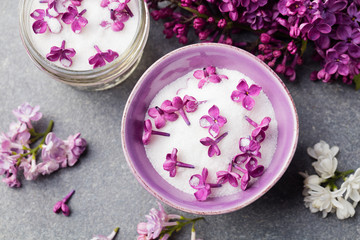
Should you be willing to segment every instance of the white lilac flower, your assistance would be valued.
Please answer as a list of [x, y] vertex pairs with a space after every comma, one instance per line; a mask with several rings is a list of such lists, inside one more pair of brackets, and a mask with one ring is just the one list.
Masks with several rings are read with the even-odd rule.
[[344, 199], [345, 198], [340, 197], [339, 196], [338, 201], [342, 206], [342, 208], [337, 207], [336, 212], [337, 218], [342, 220], [351, 217], [353, 217], [355, 213], [355, 210], [352, 204]]
[[330, 191], [329, 187], [325, 188], [319, 185], [312, 184], [308, 184], [309, 190], [308, 192], [309, 196], [304, 197], [305, 206], [309, 208], [312, 213], [315, 213], [321, 211], [323, 215], [323, 217], [326, 217], [329, 212], [333, 212], [338, 208], [343, 208], [343, 205], [335, 198], [340, 197], [341, 197], [345, 190], [346, 189], [342, 189], [334, 191]]
[[310, 146], [307, 150], [307, 153], [312, 157], [316, 159], [317, 159], [321, 156], [325, 156], [329, 154], [333, 157], [335, 157], [339, 150], [339, 147], [337, 146], [330, 147], [325, 141], [321, 140], [320, 141], [320, 142], [314, 145], [314, 148], [310, 148]]
[[346, 189], [345, 200], [349, 199], [348, 198], [352, 199], [356, 203], [360, 201], [360, 196], [359, 192], [360, 188], [360, 168], [358, 168], [355, 173], [350, 175], [341, 186], [341, 188], [345, 188]]
[[309, 184], [318, 185], [319, 185], [325, 180], [323, 179], [317, 175], [310, 175], [306, 172], [300, 172], [299, 174], [304, 177], [304, 185], [303, 196], [308, 196], [309, 194], [308, 195], [309, 188]]
[[312, 163], [313, 166], [315, 170], [323, 179], [327, 179], [333, 176], [337, 168], [338, 162], [337, 160], [332, 154], [328, 153], [329, 154], [319, 156], [318, 160], [317, 161]]

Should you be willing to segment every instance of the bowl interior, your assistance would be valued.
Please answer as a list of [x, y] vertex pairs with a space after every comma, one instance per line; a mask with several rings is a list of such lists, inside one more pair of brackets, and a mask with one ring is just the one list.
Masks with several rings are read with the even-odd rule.
[[[249, 53], [238, 48], [220, 44], [205, 43], [187, 46], [176, 50], [166, 55], [153, 64], [143, 75], [131, 93], [124, 111], [122, 126], [122, 133], [123, 147], [126, 158], [135, 176], [144, 187], [157, 198], [171, 206], [184, 211], [199, 214], [217, 214], [229, 212], [239, 209], [253, 202], [273, 186], [286, 170], [293, 156], [296, 147], [298, 135], [298, 121], [295, 106], [286, 88], [278, 76], [265, 64]], [[202, 68], [210, 65], [239, 71], [245, 74], [261, 86], [274, 107], [278, 128], [278, 137], [277, 148], [271, 163], [262, 176], [247, 190], [228, 196], [211, 198], [204, 202], [198, 202], [192, 194], [188, 194], [176, 189], [164, 180], [155, 170], [146, 155], [141, 139], [143, 131], [143, 122], [150, 103], [159, 90], [174, 80], [197, 68]]]

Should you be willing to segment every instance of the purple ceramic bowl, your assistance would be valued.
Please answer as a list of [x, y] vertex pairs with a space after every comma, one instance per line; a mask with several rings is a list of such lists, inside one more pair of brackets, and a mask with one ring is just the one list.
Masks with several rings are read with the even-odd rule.
[[[287, 89], [281, 80], [268, 66], [253, 55], [241, 49], [227, 45], [210, 43], [204, 43], [186, 46], [171, 52], [159, 59], [144, 73], [134, 88], [126, 104], [122, 121], [122, 145], [127, 162], [138, 181], [154, 196], [168, 205], [186, 212], [198, 214], [213, 215], [231, 212], [249, 205], [268, 191], [282, 176], [292, 159], [296, 148], [298, 137], [298, 120], [296, 110], [292, 99]], [[192, 194], [185, 193], [173, 187], [158, 174], [148, 159], [142, 142], [143, 124], [145, 116], [150, 103], [156, 94], [166, 85], [196, 68], [202, 68], [210, 65], [239, 71], [245, 74], [260, 85], [274, 107], [278, 128], [278, 137], [277, 148], [271, 163], [262, 176], [246, 191], [227, 196], [210, 198], [204, 202], [198, 202]]]

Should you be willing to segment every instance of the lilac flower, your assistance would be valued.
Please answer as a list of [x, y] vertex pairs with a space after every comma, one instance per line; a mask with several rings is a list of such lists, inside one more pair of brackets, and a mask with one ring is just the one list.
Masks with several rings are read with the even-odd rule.
[[202, 88], [205, 84], [210, 82], [214, 83], [218, 83], [221, 82], [222, 79], [228, 79], [228, 77], [224, 75], [217, 75], [216, 72], [216, 68], [212, 66], [208, 66], [210, 67], [205, 68], [202, 70], [196, 70], [193, 75], [195, 78], [200, 80], [198, 84], [198, 88]]
[[100, 235], [95, 236], [90, 240], [113, 240], [114, 238], [117, 234], [119, 230], [119, 227], [118, 227], [114, 229], [110, 235], [106, 236]]
[[235, 168], [243, 173], [243, 176], [241, 178], [240, 186], [243, 191], [245, 191], [248, 187], [248, 183], [250, 182], [251, 178], [248, 171], [235, 164], [234, 166]]
[[325, 71], [330, 74], [333, 74], [337, 72], [341, 75], [346, 76], [349, 74], [349, 69], [348, 64], [350, 59], [348, 55], [346, 54], [340, 54], [334, 49], [328, 49], [326, 53], [326, 58]]
[[248, 110], [252, 110], [255, 104], [255, 100], [251, 97], [258, 96], [260, 92], [263, 89], [259, 86], [254, 84], [249, 87], [245, 79], [241, 79], [240, 83], [237, 86], [237, 90], [233, 91], [231, 95], [231, 99], [236, 102], [241, 102], [244, 108]]
[[190, 123], [185, 112], [183, 108], [184, 108], [185, 104], [181, 98], [177, 96], [175, 97], [174, 97], [171, 103], [172, 104], [167, 105], [163, 108], [164, 112], [171, 113], [178, 112], [180, 115], [184, 120], [187, 125], [190, 125]]
[[5, 175], [6, 177], [1, 180], [8, 185], [10, 187], [20, 187], [21, 185], [21, 184], [17, 178], [17, 171], [18, 171], [16, 167], [13, 166], [12, 165], [8, 171], [6, 171]]
[[250, 138], [240, 138], [239, 143], [239, 148], [242, 153], [235, 156], [233, 160], [234, 163], [238, 164], [246, 162], [249, 158], [253, 157], [257, 157], [261, 158], [261, 153], [259, 152], [260, 148], [261, 148], [260, 143], [249, 137]]
[[40, 34], [45, 33], [48, 28], [52, 33], [58, 33], [62, 30], [62, 26], [58, 19], [50, 15], [46, 9], [46, 11], [42, 9], [37, 9], [32, 13], [29, 15], [36, 20], [33, 24], [32, 28], [35, 34]]
[[245, 165], [246, 168], [250, 176], [254, 178], [260, 177], [264, 172], [264, 166], [260, 165], [258, 165], [258, 162], [256, 158], [251, 157], [247, 162]]
[[120, 31], [125, 27], [124, 22], [128, 21], [130, 15], [124, 12], [120, 12], [111, 10], [110, 13], [111, 16], [110, 17], [112, 21], [113, 22], [103, 21], [100, 24], [100, 26], [106, 28], [111, 27], [112, 30], [116, 32]]
[[229, 166], [227, 171], [220, 171], [216, 172], [217, 178], [217, 183], [219, 184], [223, 184], [227, 182], [229, 182], [233, 187], [237, 187], [238, 185], [238, 179], [242, 178], [240, 176], [240, 175], [234, 172], [232, 172], [232, 163], [229, 163]]
[[327, 34], [331, 32], [331, 28], [329, 24], [325, 21], [319, 17], [317, 16], [318, 17], [314, 17], [312, 21], [308, 23], [302, 23], [300, 26], [300, 30], [303, 34], [307, 34], [307, 36], [310, 40], [314, 41], [320, 38], [323, 34]]
[[182, 216], [171, 214], [167, 214], [160, 203], [158, 203], [159, 207], [159, 210], [152, 208], [149, 213], [149, 214], [145, 216], [147, 220], [147, 223], [143, 222], [139, 223], [137, 227], [137, 231], [140, 236], [147, 237], [143, 239], [156, 239], [161, 233], [161, 232], [165, 227], [178, 225], [178, 223], [176, 222], [170, 222], [170, 220], [175, 219], [180, 219], [181, 217]]
[[55, 160], [47, 160], [42, 162], [37, 165], [37, 169], [39, 173], [40, 174], [44, 175], [48, 175], [55, 171], [56, 171], [60, 168], [60, 164]]
[[245, 118], [255, 129], [252, 131], [252, 135], [251, 135], [254, 140], [260, 143], [264, 140], [266, 136], [265, 132], [268, 128], [271, 121], [271, 119], [270, 117], [266, 117], [262, 120], [260, 124], [258, 124], [248, 117], [246, 115]]
[[82, 16], [86, 11], [86, 9], [83, 10], [79, 13], [76, 7], [70, 5], [68, 8], [67, 12], [64, 13], [61, 19], [62, 19], [63, 22], [67, 24], [71, 24], [71, 28], [73, 32], [78, 34], [79, 33], [81, 32], [83, 27], [84, 27], [88, 24], [88, 20], [84, 17]]
[[130, 0], [120, 0], [122, 1], [116, 0], [102, 0], [100, 4], [100, 6], [104, 8], [106, 7], [110, 10], [117, 11], [119, 12], [126, 8], [128, 2], [129, 4]]
[[[15, 123], [14, 122], [10, 124], [8, 133], [6, 135], [13, 141], [18, 138], [19, 134], [22, 134], [28, 132], [28, 130], [27, 124], [19, 121]], [[26, 138], [30, 139], [29, 135]], [[28, 134], [30, 133], [26, 133]], [[21, 138], [23, 138], [22, 136]]]
[[244, 19], [249, 23], [251, 28], [254, 30], [259, 30], [263, 28], [266, 21], [267, 22], [271, 22], [271, 13], [268, 11], [261, 10], [257, 10], [253, 12], [245, 12], [244, 15]]
[[177, 154], [178, 150], [175, 148], [173, 148], [171, 155], [170, 153], [166, 155], [166, 160], [163, 165], [163, 169], [166, 171], [169, 171], [170, 175], [170, 177], [175, 177], [176, 173], [176, 167], [192, 168], [196, 168], [193, 165], [184, 163], [179, 161], [177, 161]]
[[142, 141], [144, 145], [145, 145], [149, 144], [151, 135], [169, 136], [171, 135], [168, 133], [152, 130], [152, 124], [150, 120], [148, 119], [144, 121], [144, 133], [142, 137]]
[[94, 69], [106, 65], [106, 62], [110, 63], [111, 62], [119, 56], [120, 55], [116, 52], [109, 49], [107, 52], [102, 52], [96, 44], [94, 47], [98, 53], [93, 56], [89, 58], [89, 63], [90, 65], [94, 65], [93, 68]]
[[30, 160], [28, 161], [22, 161], [20, 165], [20, 169], [21, 167], [24, 171], [24, 176], [26, 180], [34, 180], [38, 177], [39, 173], [38, 166], [36, 163], [36, 162], [35, 158], [30, 158]]
[[66, 153], [66, 147], [65, 143], [61, 139], [57, 138], [55, 134], [51, 132], [46, 136], [45, 143], [42, 147], [41, 146], [42, 150], [41, 155], [44, 162], [51, 161], [55, 161], [61, 165], [62, 167], [66, 167], [66, 162], [67, 158]]
[[205, 201], [207, 198], [211, 193], [211, 188], [220, 187], [221, 187], [221, 184], [212, 184], [206, 183], [206, 179], [208, 175], [208, 171], [207, 168], [203, 168], [201, 176], [199, 173], [190, 177], [189, 183], [191, 187], [197, 190], [194, 194], [195, 198], [199, 201]]
[[193, 21], [193, 26], [195, 30], [202, 30], [204, 27], [206, 23], [206, 21], [202, 18], [195, 18]]
[[65, 146], [66, 144], [66, 149], [67, 163], [69, 166], [73, 166], [78, 160], [81, 154], [85, 151], [87, 144], [86, 140], [85, 139], [80, 137], [80, 135], [82, 134], [78, 133], [77, 134], [69, 136], [65, 142], [64, 140]]
[[219, 6], [219, 10], [222, 12], [229, 12], [229, 16], [232, 21], [236, 21], [238, 18], [238, 14], [237, 9], [239, 6], [241, 1], [239, 0], [222, 0], [222, 1]]
[[69, 194], [65, 196], [62, 200], [56, 203], [53, 208], [53, 212], [55, 213], [59, 213], [61, 211], [65, 216], [69, 216], [70, 214], [70, 210], [67, 204], [66, 204], [70, 197], [74, 194], [75, 190], [72, 190]]
[[70, 67], [72, 64], [72, 60], [71, 58], [75, 56], [76, 52], [73, 48], [71, 48], [65, 49], [65, 40], [63, 40], [60, 48], [55, 46], [51, 47], [50, 53], [47, 54], [46, 57], [49, 61], [55, 61], [60, 60], [60, 63], [65, 67]]
[[360, 12], [359, 12], [357, 7], [354, 2], [350, 4], [347, 9], [348, 17], [350, 19], [350, 23], [352, 27], [358, 28], [359, 27], [360, 17]]
[[191, 112], [195, 112], [197, 109], [199, 105], [200, 104], [206, 102], [204, 101], [198, 102], [195, 98], [191, 96], [185, 95], [183, 98], [184, 107], [186, 112], [190, 113]]
[[339, 53], [344, 53], [347, 51], [350, 56], [354, 58], [359, 58], [360, 56], [360, 46], [359, 48], [360, 40], [360, 33], [358, 29], [351, 29], [351, 27], [344, 25], [340, 25], [337, 29], [336, 34], [337, 38], [342, 41], [337, 42], [333, 48]]
[[331, 26], [335, 24], [336, 22], [336, 13], [342, 10], [346, 7], [347, 3], [347, 0], [328, 0], [326, 1], [318, 1], [319, 6], [318, 10], [319, 8], [320, 15], [324, 22]]
[[278, 7], [281, 13], [284, 15], [294, 16], [295, 15], [299, 16], [303, 16], [305, 13], [307, 9], [305, 5], [306, 1], [300, 0], [280, 0], [278, 3]]
[[[171, 101], [167, 100], [165, 100], [162, 104], [160, 108], [157, 106], [148, 110], [148, 115], [153, 118], [154, 118], [156, 128], [160, 129], [161, 128], [165, 126], [167, 120], [168, 121], [173, 121], [177, 120], [178, 116], [175, 112], [169, 112], [169, 110], [168, 106], [171, 106]], [[168, 109], [166, 113], [164, 110], [162, 110], [166, 108]]]
[[226, 132], [220, 136], [215, 140], [212, 139], [208, 137], [200, 139], [200, 143], [204, 145], [205, 146], [209, 146], [208, 152], [208, 156], [211, 157], [212, 157], [216, 154], [218, 156], [222, 153], [217, 145], [228, 133]]
[[37, 121], [41, 119], [43, 113], [39, 112], [40, 108], [40, 106], [36, 105], [37, 106], [33, 107], [28, 103], [26, 102], [18, 107], [17, 109], [13, 110], [13, 113], [20, 122], [24, 123], [29, 127], [27, 128], [31, 129], [33, 128], [31, 122], [32, 121]]
[[209, 128], [209, 133], [212, 137], [216, 138], [219, 134], [220, 132], [220, 128], [225, 124], [227, 123], [227, 119], [219, 114], [219, 108], [215, 105], [214, 105], [208, 110], [208, 114], [210, 115], [205, 115], [201, 117], [199, 122], [201, 127], [205, 128]]
[[5, 154], [0, 154], [0, 175], [2, 175], [6, 173], [11, 171], [11, 168], [15, 165], [17, 160], [17, 156], [13, 156], [9, 155], [9, 156]]
[[67, 9], [65, 5], [68, 0], [41, 0], [40, 3], [48, 3], [48, 12], [51, 16], [56, 17], [60, 15], [58, 14], [62, 14], [65, 13]]

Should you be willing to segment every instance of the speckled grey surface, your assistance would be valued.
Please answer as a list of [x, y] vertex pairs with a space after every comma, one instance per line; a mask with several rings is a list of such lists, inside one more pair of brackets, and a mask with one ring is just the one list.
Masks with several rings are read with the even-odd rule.
[[[44, 116], [38, 127], [44, 127], [51, 118], [55, 121], [55, 131], [59, 137], [65, 138], [72, 133], [80, 131], [89, 143], [88, 151], [74, 167], [61, 170], [49, 176], [39, 178], [35, 181], [23, 181], [23, 187], [18, 189], [11, 189], [0, 183], [0, 239], [89, 239], [95, 234], [108, 234], [118, 225], [122, 230], [116, 239], [136, 239], [136, 223], [144, 220], [144, 216], [150, 208], [156, 206], [156, 201], [133, 177], [124, 159], [120, 141], [120, 129], [122, 113], [128, 96], [139, 77], [153, 62], [166, 53], [181, 46], [174, 40], [163, 40], [162, 23], [151, 22], [151, 31], [143, 58], [137, 70], [126, 82], [111, 90], [100, 92], [82, 92], [52, 80], [34, 66], [23, 47], [18, 32], [18, 1], [7, 1], [1, 2], [0, 17], [0, 42], [1, 46], [0, 69], [0, 130], [5, 131], [14, 119], [11, 110], [26, 101], [40, 105]], [[338, 220], [333, 214], [323, 220], [319, 214], [312, 214], [303, 206], [302, 187], [302, 179], [297, 172], [307, 170], [312, 172], [311, 160], [306, 153], [306, 148], [321, 139], [340, 146], [339, 163], [339, 170], [360, 167], [359, 136], [359, 92], [355, 92], [353, 88], [336, 84], [311, 83], [308, 76], [315, 67], [308, 59], [299, 72], [296, 83], [285, 82], [294, 99], [299, 114], [300, 130], [299, 144], [293, 161], [281, 180], [267, 193], [257, 201], [243, 209], [233, 213], [217, 216], [208, 216], [205, 221], [198, 224], [198, 237], [206, 239], [357, 239], [360, 233], [358, 210], [354, 218], [343, 221]], [[71, 189], [77, 190], [69, 203], [72, 213], [70, 217], [53, 214], [52, 206]], [[190, 227], [175, 236], [174, 239], [190, 239]], [[192, 216], [166, 206], [167, 211]]]

